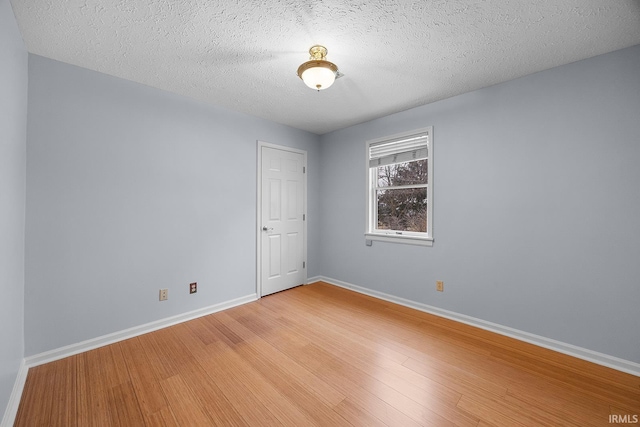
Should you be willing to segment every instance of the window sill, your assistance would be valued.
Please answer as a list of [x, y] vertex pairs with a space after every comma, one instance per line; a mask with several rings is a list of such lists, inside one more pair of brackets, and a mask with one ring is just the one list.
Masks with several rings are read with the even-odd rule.
[[396, 235], [376, 233], [365, 233], [365, 238], [369, 240], [378, 241], [382, 241], [392, 243], [406, 244], [424, 246], [433, 246], [433, 238], [404, 235]]

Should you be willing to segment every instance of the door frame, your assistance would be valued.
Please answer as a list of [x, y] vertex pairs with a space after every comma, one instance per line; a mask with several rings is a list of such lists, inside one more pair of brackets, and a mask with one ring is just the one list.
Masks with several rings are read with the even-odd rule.
[[305, 218], [303, 221], [303, 259], [305, 264], [304, 271], [304, 284], [306, 284], [308, 278], [306, 262], [307, 262], [307, 226], [308, 218], [306, 218], [307, 210], [307, 151], [257, 140], [257, 178], [256, 180], [257, 184], [256, 193], [257, 195], [256, 204], [256, 293], [258, 298], [262, 298], [262, 206], [262, 148], [265, 147], [278, 150], [291, 152], [303, 155], [303, 165], [304, 169], [303, 176], [303, 211]]

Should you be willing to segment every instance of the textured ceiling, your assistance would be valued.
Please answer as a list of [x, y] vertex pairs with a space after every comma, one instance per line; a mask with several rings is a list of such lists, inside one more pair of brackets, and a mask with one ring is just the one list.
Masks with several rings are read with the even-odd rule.
[[[12, 0], [13, 8], [29, 52], [199, 99], [207, 102], [320, 134], [585, 58], [640, 44], [640, 0], [365, 0], [361, 1], [213, 0]], [[326, 91], [312, 92], [296, 75], [297, 66], [308, 59], [308, 48], [314, 44], [323, 44], [330, 50], [327, 59], [337, 64], [344, 76]]]

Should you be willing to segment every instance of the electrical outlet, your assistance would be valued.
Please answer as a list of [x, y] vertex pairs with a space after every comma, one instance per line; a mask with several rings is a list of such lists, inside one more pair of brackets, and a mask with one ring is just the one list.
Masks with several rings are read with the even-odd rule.
[[168, 299], [168, 289], [160, 289], [159, 294], [159, 299], [160, 301], [164, 301]]
[[198, 293], [197, 292], [197, 282], [192, 282], [194, 283], [190, 283], [190, 294]]
[[444, 282], [442, 281], [436, 281], [436, 290], [440, 292], [443, 292], [444, 290]]

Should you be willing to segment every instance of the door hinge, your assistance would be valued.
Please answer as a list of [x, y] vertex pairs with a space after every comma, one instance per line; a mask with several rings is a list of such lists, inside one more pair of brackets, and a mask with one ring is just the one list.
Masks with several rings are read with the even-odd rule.
[[306, 173], [306, 167], [303, 167], [303, 173]]
[[306, 219], [306, 214], [303, 214], [303, 221], [307, 220]]
[[306, 263], [307, 262], [303, 261], [303, 268], [306, 268]]

